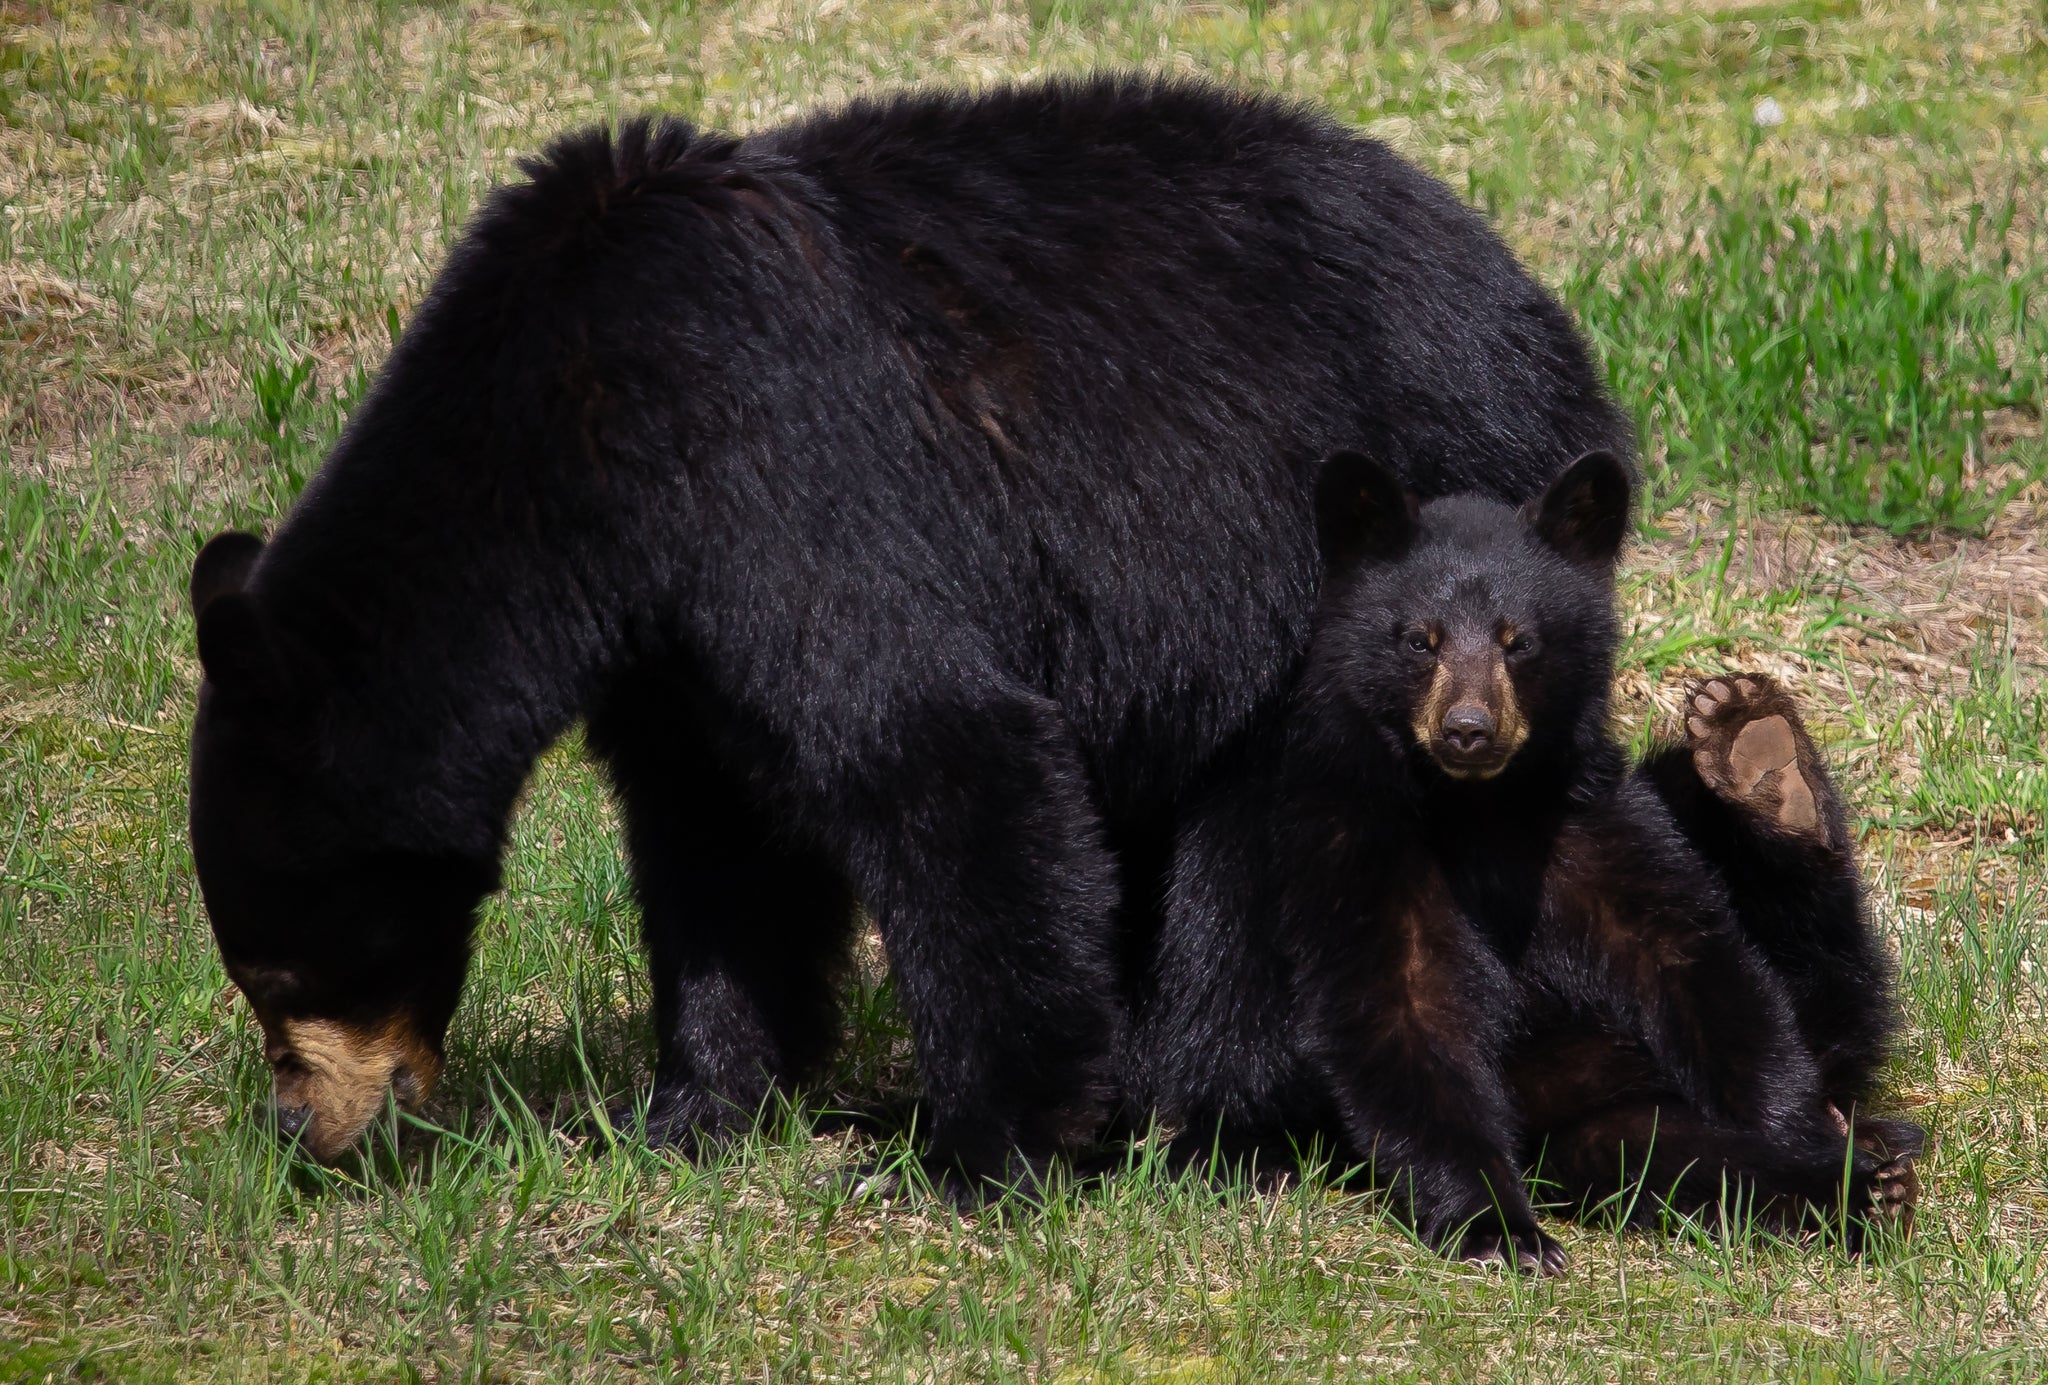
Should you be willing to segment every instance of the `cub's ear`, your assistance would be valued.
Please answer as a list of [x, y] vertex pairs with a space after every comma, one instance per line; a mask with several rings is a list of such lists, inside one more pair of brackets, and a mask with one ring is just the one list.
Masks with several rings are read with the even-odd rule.
[[1402, 557], [1413, 540], [1418, 503], [1382, 466], [1360, 453], [1339, 450], [1325, 460], [1316, 485], [1316, 515], [1319, 545], [1325, 565], [1335, 570], [1368, 561], [1390, 561]]
[[255, 535], [239, 531], [226, 531], [209, 540], [201, 549], [195, 560], [189, 584], [190, 601], [196, 618], [218, 597], [241, 591], [264, 547], [263, 541]]
[[1626, 465], [1612, 453], [1597, 450], [1580, 457], [1557, 478], [1543, 495], [1524, 507], [1524, 517], [1543, 542], [1571, 562], [1606, 565], [1615, 562], [1625, 537], [1632, 506], [1632, 478]]

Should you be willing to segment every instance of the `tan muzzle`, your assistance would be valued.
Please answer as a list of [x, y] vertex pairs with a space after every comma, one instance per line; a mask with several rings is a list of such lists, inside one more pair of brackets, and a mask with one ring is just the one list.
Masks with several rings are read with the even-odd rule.
[[264, 1055], [272, 1067], [274, 1107], [282, 1134], [298, 1137], [303, 1150], [316, 1159], [329, 1162], [351, 1147], [386, 1107], [387, 1095], [395, 1097], [401, 1109], [416, 1110], [431, 1093], [444, 1067], [442, 1053], [420, 1035], [408, 1016], [400, 1014], [371, 1028], [320, 1018], [266, 1017], [258, 1013], [265, 1037]]

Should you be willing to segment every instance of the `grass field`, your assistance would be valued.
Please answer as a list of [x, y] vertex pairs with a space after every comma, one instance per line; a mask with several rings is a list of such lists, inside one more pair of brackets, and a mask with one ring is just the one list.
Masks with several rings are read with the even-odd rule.
[[[1967, 1381], [2048, 1379], [2048, 486], [2048, 224], [2048, 12], [2038, 0], [1812, 0], [1750, 5], [1649, 0], [1149, 4], [1149, 0], [835, 0], [573, 6], [285, 0], [123, 6], [0, 0], [0, 1379], [686, 1378], [1209, 1382], [1238, 1379]], [[1899, 951], [1908, 1024], [1885, 1099], [1935, 1132], [1917, 1237], [1860, 1263], [1827, 1246], [1566, 1229], [1570, 1275], [1543, 1284], [1444, 1263], [1412, 1245], [1372, 1202], [1311, 1185], [1277, 1196], [1220, 1195], [1142, 1167], [1107, 1187], [964, 1221], [929, 1207], [850, 1203], [828, 1178], [850, 1149], [785, 1118], [725, 1161], [695, 1167], [622, 1138], [570, 1139], [564, 1120], [644, 1080], [649, 1049], [632, 905], [602, 788], [573, 742], [547, 757], [518, 822], [504, 893], [489, 909], [431, 1129], [338, 1172], [292, 1162], [244, 1111], [267, 1090], [254, 1028], [216, 963], [185, 846], [183, 753], [197, 671], [180, 592], [198, 536], [276, 517], [318, 460], [480, 192], [561, 127], [660, 105], [743, 130], [879, 84], [989, 81], [1100, 63], [1200, 72], [1319, 100], [1418, 159], [1483, 208], [1581, 315], [1644, 429], [1652, 502], [1628, 567], [1623, 716], [1632, 735], [1669, 730], [1687, 677], [1740, 666], [1778, 672], [1806, 697], [1856, 806], [1880, 924]], [[835, 1092], [868, 1098], [911, 1080], [885, 982], [869, 967]]]

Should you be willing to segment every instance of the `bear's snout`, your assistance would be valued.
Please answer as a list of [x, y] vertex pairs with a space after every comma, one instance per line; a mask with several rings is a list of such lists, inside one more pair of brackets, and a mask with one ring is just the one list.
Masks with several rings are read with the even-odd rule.
[[312, 1117], [313, 1109], [310, 1104], [285, 1105], [273, 1094], [271, 1105], [274, 1122], [282, 1138], [289, 1140], [298, 1138], [305, 1130]]
[[258, 1012], [266, 1034], [266, 1055], [272, 1067], [273, 1085], [270, 1108], [277, 1131], [317, 1161], [331, 1161], [351, 1148], [394, 1099], [401, 1109], [416, 1110], [431, 1093], [444, 1063], [439, 1048], [421, 1035], [408, 1016], [400, 1014], [372, 1027], [327, 1019], [265, 1016]]
[[1442, 770], [1456, 780], [1485, 780], [1501, 772], [1527, 739], [1528, 729], [1497, 640], [1455, 630], [1442, 640], [1431, 682], [1415, 711], [1413, 728], [1416, 740]]
[[1460, 703], [1445, 714], [1442, 726], [1442, 737], [1448, 749], [1457, 757], [1481, 758], [1490, 754], [1497, 732], [1497, 723], [1487, 708], [1475, 702]]

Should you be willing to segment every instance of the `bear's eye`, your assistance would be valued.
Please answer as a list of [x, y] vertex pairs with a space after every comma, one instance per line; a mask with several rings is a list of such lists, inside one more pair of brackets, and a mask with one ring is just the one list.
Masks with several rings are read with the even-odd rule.
[[1507, 654], [1527, 654], [1534, 644], [1528, 636], [1520, 634], [1511, 634], [1502, 641]]
[[1434, 647], [1434, 642], [1427, 631], [1411, 630], [1405, 634], [1404, 641], [1407, 649], [1417, 654], [1428, 654]]

